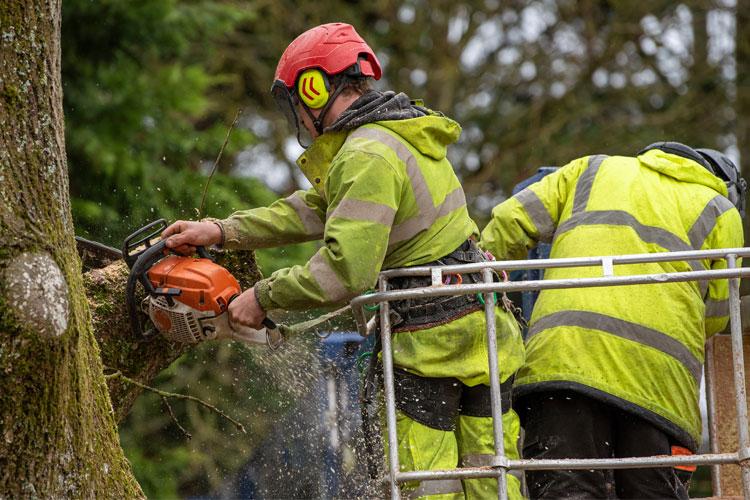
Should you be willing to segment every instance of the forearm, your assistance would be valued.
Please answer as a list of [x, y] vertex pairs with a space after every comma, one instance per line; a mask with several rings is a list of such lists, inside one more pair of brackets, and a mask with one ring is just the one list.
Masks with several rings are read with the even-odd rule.
[[386, 252], [388, 231], [384, 228], [371, 228], [357, 234], [367, 234], [367, 239], [354, 235], [340, 241], [327, 239], [328, 244], [320, 249], [307, 264], [280, 270], [267, 279], [260, 281], [256, 286], [256, 292], [259, 301], [264, 310], [280, 309], [289, 310], [299, 310], [338, 305], [346, 302], [374, 286]]
[[527, 254], [528, 250], [536, 246], [539, 234], [522, 205], [514, 197], [493, 208], [491, 221], [481, 233], [480, 247], [491, 252], [498, 260], [523, 259]]
[[286, 198], [277, 201], [268, 207], [263, 207], [239, 211], [222, 220], [213, 220], [221, 227], [224, 237], [224, 247], [230, 249], [255, 249], [272, 247], [318, 239], [323, 235], [325, 211], [321, 200], [308, 192], [299, 191]]

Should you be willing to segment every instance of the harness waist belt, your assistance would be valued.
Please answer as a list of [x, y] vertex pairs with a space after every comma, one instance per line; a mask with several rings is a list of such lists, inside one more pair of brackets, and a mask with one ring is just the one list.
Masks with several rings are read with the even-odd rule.
[[[396, 313], [392, 322], [393, 332], [397, 332], [415, 329], [421, 329], [447, 323], [457, 318], [483, 308], [476, 295], [461, 295], [452, 297], [433, 297], [395, 301], [391, 305], [392, 311]], [[483, 262], [488, 260], [472, 240], [467, 240], [458, 248], [441, 259], [422, 265], [431, 266], [450, 265]], [[423, 276], [415, 277], [396, 277], [389, 281], [389, 289], [407, 289], [421, 287], [427, 287], [431, 285], [431, 278]], [[481, 273], [468, 273], [460, 276], [462, 283], [479, 283], [483, 282]]]

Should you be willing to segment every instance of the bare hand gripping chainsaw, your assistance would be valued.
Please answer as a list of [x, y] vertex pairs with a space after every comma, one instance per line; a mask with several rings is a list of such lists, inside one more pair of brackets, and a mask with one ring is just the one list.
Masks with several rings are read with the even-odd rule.
[[[242, 290], [236, 279], [223, 267], [215, 263], [204, 247], [197, 247], [198, 258], [169, 254], [164, 240], [152, 243], [167, 225], [165, 219], [159, 219], [141, 228], [129, 236], [123, 244], [123, 255], [131, 271], [127, 282], [126, 299], [129, 317], [133, 331], [139, 336], [148, 337], [154, 334], [153, 328], [144, 332], [138, 312], [135, 295], [136, 283], [140, 282], [147, 293], [140, 307], [147, 314], [158, 332], [167, 339], [174, 342], [195, 344], [208, 340], [229, 338], [251, 344], [265, 344], [272, 348], [278, 347], [283, 341], [283, 336], [273, 321], [266, 317], [263, 322], [264, 328], [258, 330], [229, 322], [227, 310], [230, 302], [241, 294]], [[145, 245], [144, 249], [135, 252], [141, 245]]]

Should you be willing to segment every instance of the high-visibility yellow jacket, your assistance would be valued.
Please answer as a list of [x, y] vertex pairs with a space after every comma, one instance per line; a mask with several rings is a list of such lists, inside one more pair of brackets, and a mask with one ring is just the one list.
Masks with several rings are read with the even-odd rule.
[[[698, 397], [706, 337], [723, 330], [728, 320], [728, 281], [700, 282], [541, 291], [533, 312], [527, 343], [527, 359], [516, 379], [515, 395], [521, 396], [541, 390], [573, 389], [635, 413], [670, 433], [677, 441], [694, 450], [700, 441], [701, 431]], [[521, 258], [539, 241], [552, 242], [551, 258], [644, 253], [738, 247], [744, 245], [740, 215], [727, 198], [725, 183], [694, 161], [653, 149], [635, 158], [594, 156], [577, 159], [495, 207], [490, 224], [482, 231], [481, 245], [500, 259]], [[615, 275], [626, 275], [725, 268], [724, 261], [704, 260], [616, 266]], [[546, 270], [545, 279], [602, 277], [601, 267]]]
[[[446, 156], [447, 146], [458, 139], [461, 129], [456, 122], [436, 113], [416, 118], [373, 122], [350, 131], [328, 132], [319, 137], [296, 162], [313, 186], [310, 190], [298, 192], [267, 207], [240, 211], [221, 221], [227, 248], [264, 248], [311, 240], [322, 240], [324, 244], [308, 263], [280, 270], [256, 285], [259, 302], [265, 310], [281, 309], [294, 310], [328, 306], [347, 301], [375, 286], [378, 274], [383, 269], [411, 266], [434, 261], [450, 253], [472, 236], [478, 236], [478, 229], [468, 214], [463, 189]], [[430, 377], [456, 376], [468, 385], [488, 384], [486, 346], [482, 312], [476, 312], [447, 324], [417, 332], [397, 333], [393, 340], [394, 362], [418, 375]], [[506, 380], [523, 362], [523, 344], [513, 316], [498, 308], [498, 350], [501, 360], [501, 380]]]

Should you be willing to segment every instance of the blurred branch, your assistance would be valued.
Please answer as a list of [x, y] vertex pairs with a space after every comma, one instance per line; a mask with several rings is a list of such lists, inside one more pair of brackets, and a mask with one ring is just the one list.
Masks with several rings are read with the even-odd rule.
[[208, 188], [230, 137], [231, 133], [237, 122], [241, 113], [241, 109], [238, 109], [225, 137], [224, 141], [216, 158], [213, 165], [205, 185], [197, 215], [199, 219], [203, 217], [206, 196]]
[[[241, 423], [229, 416], [221, 410], [207, 402], [196, 397], [189, 395], [174, 393], [161, 390], [141, 383], [124, 375], [120, 370], [104, 375], [109, 380], [117, 378], [142, 389], [152, 392], [164, 398], [172, 398], [186, 400], [195, 402], [212, 411], [234, 424], [236, 428], [243, 433], [247, 433], [246, 429]], [[170, 407], [170, 413], [174, 416]]]
[[163, 403], [167, 409], [170, 416], [175, 424], [182, 433], [188, 440], [192, 439], [192, 435], [181, 425], [176, 416], [169, 402], [167, 397], [163, 396], [161, 398]]

